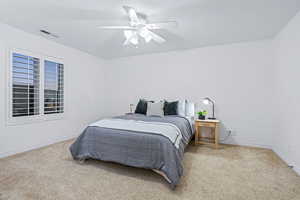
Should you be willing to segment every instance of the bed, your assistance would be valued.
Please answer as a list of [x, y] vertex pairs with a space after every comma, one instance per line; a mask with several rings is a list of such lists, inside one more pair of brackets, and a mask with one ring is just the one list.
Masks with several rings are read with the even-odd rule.
[[103, 119], [88, 126], [71, 146], [70, 149], [72, 155], [75, 160], [97, 159], [98, 160], [114, 162], [129, 166], [142, 168], [151, 169], [164, 176], [173, 189], [178, 184], [183, 172], [182, 161], [185, 149], [192, 137], [194, 132], [193, 123], [189, 118], [176, 115], [171, 115], [162, 117], [152, 116], [148, 116], [140, 114], [128, 114], [121, 116], [115, 117], [108, 119]]

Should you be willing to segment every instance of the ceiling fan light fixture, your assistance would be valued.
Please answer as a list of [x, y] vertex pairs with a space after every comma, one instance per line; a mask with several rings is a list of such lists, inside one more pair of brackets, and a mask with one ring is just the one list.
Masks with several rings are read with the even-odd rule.
[[136, 36], [134, 37], [132, 37], [130, 41], [133, 45], [137, 45], [139, 42], [138, 41], [138, 37]]
[[[124, 35], [126, 39], [126, 41], [130, 42], [131, 44], [136, 45], [139, 43], [138, 38], [137, 32], [136, 31], [128, 30], [124, 30]], [[128, 44], [127, 42], [124, 43]]]
[[148, 43], [152, 40], [152, 36], [148, 35], [150, 36], [148, 36], [144, 38], [146, 43]]
[[133, 31], [129, 30], [124, 30], [124, 35], [126, 39], [130, 38], [133, 34]]

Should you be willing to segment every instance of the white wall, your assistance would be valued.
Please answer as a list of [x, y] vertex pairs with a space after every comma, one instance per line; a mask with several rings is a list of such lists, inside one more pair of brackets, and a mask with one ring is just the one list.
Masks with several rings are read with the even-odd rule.
[[150, 99], [158, 100], [164, 98], [168, 100], [183, 99], [188, 99], [196, 102], [200, 102], [202, 98], [208, 96], [215, 100], [217, 105], [217, 116], [222, 122], [222, 137], [226, 135], [226, 129], [233, 129], [236, 135], [227, 141], [227, 143], [265, 147], [271, 148], [271, 138], [275, 129], [273, 122], [273, 95], [275, 90], [274, 81], [275, 76], [272, 44], [271, 40], [261, 41], [203, 48], [183, 51], [123, 58], [110, 61], [110, 67], [106, 69], [108, 90], [107, 94], [109, 105], [107, 112], [111, 115], [121, 114], [128, 111], [130, 103], [137, 103], [138, 98], [144, 97]]
[[274, 134], [274, 150], [288, 163], [294, 166], [296, 171], [300, 174], [300, 133], [299, 129], [300, 105], [300, 94], [299, 90], [300, 82], [300, 11], [279, 34], [275, 39], [274, 44], [276, 50], [276, 55], [278, 63], [278, 94], [279, 104], [276, 110], [277, 110], [279, 131]]
[[[104, 61], [77, 50], [63, 46], [40, 37], [29, 34], [4, 24], [0, 24], [0, 157], [9, 155], [52, 143], [77, 136], [88, 123], [102, 116], [103, 110], [102, 106], [103, 104], [103, 83], [102, 81], [104, 76], [103, 71]], [[57, 57], [63, 58], [64, 60], [66, 75], [65, 83], [66, 101], [66, 115], [63, 120], [49, 121], [24, 125], [10, 126], [6, 126], [6, 101], [7, 97], [6, 92], [6, 77], [5, 68], [7, 67], [5, 54], [6, 49], [11, 47], [24, 49]]]

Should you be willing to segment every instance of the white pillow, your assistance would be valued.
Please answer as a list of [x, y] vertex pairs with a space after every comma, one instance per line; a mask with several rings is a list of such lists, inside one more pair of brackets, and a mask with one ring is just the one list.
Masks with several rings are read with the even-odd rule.
[[179, 116], [186, 116], [186, 100], [180, 100], [179, 102], [178, 100], [178, 105], [177, 112]]
[[187, 101], [186, 104], [185, 108], [185, 112], [186, 116], [194, 116], [195, 114], [195, 104], [191, 102]]
[[147, 116], [164, 116], [164, 112], [163, 108], [164, 106], [164, 102], [162, 101], [158, 101], [160, 102], [151, 103], [153, 102], [147, 102]]

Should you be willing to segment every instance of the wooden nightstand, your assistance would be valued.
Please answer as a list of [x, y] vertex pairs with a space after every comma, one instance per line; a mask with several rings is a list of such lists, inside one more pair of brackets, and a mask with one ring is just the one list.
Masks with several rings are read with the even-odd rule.
[[[219, 127], [220, 121], [218, 120], [195, 120], [195, 132], [196, 130], [195, 137], [195, 145], [200, 144], [205, 144], [212, 145], [216, 148], [220, 147], [219, 146]], [[213, 138], [206, 137], [202, 137], [201, 132], [201, 127], [208, 127], [212, 129], [213, 137]]]

